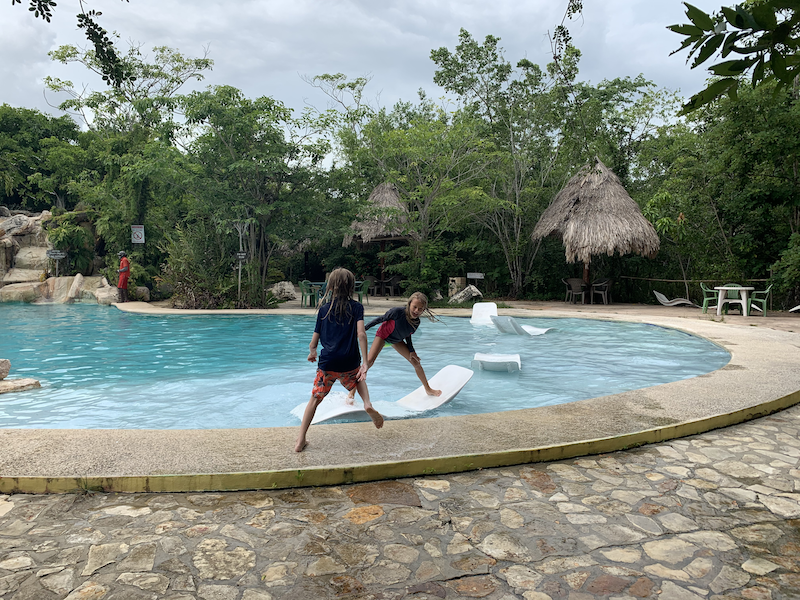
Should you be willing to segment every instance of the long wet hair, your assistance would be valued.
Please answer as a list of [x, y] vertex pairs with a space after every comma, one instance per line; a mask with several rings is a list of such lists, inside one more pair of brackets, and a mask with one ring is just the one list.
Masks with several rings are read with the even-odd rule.
[[349, 302], [354, 292], [355, 286], [355, 277], [353, 273], [347, 269], [343, 268], [336, 268], [331, 273], [328, 280], [325, 294], [320, 305], [327, 301], [330, 303], [327, 311], [323, 318], [328, 318], [332, 314], [334, 319], [340, 323], [349, 322], [352, 317], [352, 310]]
[[418, 291], [411, 294], [407, 302], [405, 309], [405, 315], [408, 322], [413, 324], [414, 321], [410, 312], [410, 305], [415, 300], [421, 301], [425, 307], [422, 315], [432, 322], [438, 322], [439, 320], [437, 316], [428, 308], [428, 297], [423, 293]]

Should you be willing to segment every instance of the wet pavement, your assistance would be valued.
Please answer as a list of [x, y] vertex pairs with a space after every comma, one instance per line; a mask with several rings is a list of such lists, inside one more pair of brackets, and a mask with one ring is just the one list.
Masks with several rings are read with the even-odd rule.
[[800, 406], [770, 416], [721, 430], [626, 451], [564, 461], [343, 486], [225, 493], [107, 494], [83, 490], [67, 495], [0, 495], [0, 597], [11, 600], [84, 599], [255, 600], [284, 599], [427, 599], [486, 598], [492, 600], [588, 600], [592, 598], [683, 600], [710, 598], [781, 599], [800, 598]]

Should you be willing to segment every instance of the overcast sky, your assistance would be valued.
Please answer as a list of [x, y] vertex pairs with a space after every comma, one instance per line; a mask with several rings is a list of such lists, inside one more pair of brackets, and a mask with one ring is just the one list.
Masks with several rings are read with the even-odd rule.
[[[513, 63], [524, 57], [544, 67], [549, 62], [550, 46], [548, 35], [562, 19], [568, 0], [227, 0], [88, 0], [88, 8], [102, 11], [101, 26], [120, 35], [119, 46], [124, 52], [132, 41], [149, 51], [154, 46], [167, 45], [190, 57], [202, 57], [207, 49], [215, 67], [196, 88], [226, 84], [240, 88], [248, 97], [271, 96], [298, 110], [306, 103], [325, 109], [326, 97], [300, 79], [324, 73], [343, 73], [351, 77], [372, 76], [366, 95], [373, 105], [390, 106], [400, 99], [414, 101], [419, 87], [435, 98], [443, 92], [432, 83], [434, 68], [429, 51], [444, 46], [454, 50], [461, 27], [481, 41], [489, 34], [499, 37], [506, 58]], [[680, 92], [687, 97], [703, 88], [707, 72], [685, 65], [685, 53], [669, 56], [683, 38], [666, 30], [667, 25], [687, 22], [684, 4], [678, 0], [584, 0], [583, 16], [568, 24], [576, 46], [582, 51], [579, 79], [596, 84], [605, 79], [643, 74], [659, 86]], [[35, 18], [27, 10], [28, 0], [14, 6], [7, 0], [0, 4], [0, 18], [4, 32], [0, 40], [0, 103], [62, 114], [50, 105], [63, 100], [44, 90], [43, 77], [49, 75], [71, 80], [77, 86], [102, 87], [83, 67], [66, 67], [52, 62], [46, 53], [64, 44], [86, 46], [85, 36], [76, 26], [77, 0], [59, 0], [51, 24]], [[692, 4], [707, 11], [718, 10], [721, 0], [692, 0]]]

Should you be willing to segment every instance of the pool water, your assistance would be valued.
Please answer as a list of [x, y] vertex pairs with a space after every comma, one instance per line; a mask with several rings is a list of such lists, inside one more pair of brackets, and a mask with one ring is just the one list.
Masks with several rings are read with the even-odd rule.
[[[0, 343], [0, 357], [12, 360], [10, 378], [32, 377], [41, 381], [42, 389], [0, 395], [0, 428], [110, 428], [193, 429], [295, 426], [310, 395], [316, 366], [306, 360], [315, 317], [287, 315], [137, 315], [98, 305], [37, 305], [9, 303], [0, 305], [4, 329]], [[530, 337], [502, 333], [491, 327], [475, 327], [465, 318], [443, 317], [440, 323], [424, 322], [412, 339], [429, 378], [448, 363], [469, 367], [474, 353], [521, 354], [522, 370], [516, 373], [477, 371], [454, 400], [436, 410], [414, 415], [397, 410], [394, 402], [420, 386], [412, 367], [391, 348], [384, 348], [366, 380], [374, 405], [391, 417], [460, 415], [501, 411], [571, 402], [689, 378], [721, 368], [731, 359], [727, 351], [704, 339], [675, 330], [648, 325], [580, 319], [518, 318], [518, 323], [552, 329], [543, 335]], [[345, 389], [336, 384], [331, 401], [340, 400]], [[368, 331], [370, 345], [375, 328]]]

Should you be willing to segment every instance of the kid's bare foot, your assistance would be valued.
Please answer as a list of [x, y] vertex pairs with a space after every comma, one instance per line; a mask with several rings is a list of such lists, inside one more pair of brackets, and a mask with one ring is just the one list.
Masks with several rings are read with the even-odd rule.
[[302, 452], [308, 445], [308, 442], [304, 440], [303, 441], [299, 441], [296, 443], [295, 452], [300, 453], [298, 452]]
[[347, 397], [346, 399], [346, 403], [351, 406], [354, 402], [355, 393], [355, 389], [349, 392]]
[[381, 429], [384, 423], [384, 419], [374, 408], [370, 407], [365, 410], [372, 420], [376, 428]]
[[351, 406], [354, 405], [354, 397], [348, 396], [346, 399], [346, 404]]
[[429, 390], [426, 390], [427, 395], [432, 396], [439, 396], [443, 393], [442, 392], [441, 390], [427, 389]]

